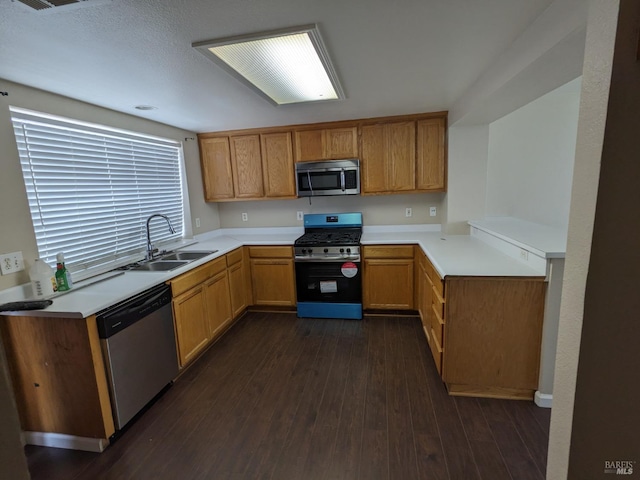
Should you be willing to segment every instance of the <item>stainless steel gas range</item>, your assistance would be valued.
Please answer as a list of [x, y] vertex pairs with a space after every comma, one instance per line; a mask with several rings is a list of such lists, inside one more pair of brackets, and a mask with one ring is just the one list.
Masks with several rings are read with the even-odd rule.
[[360, 240], [362, 233], [362, 213], [335, 213], [333, 214], [308, 214], [304, 216], [305, 233], [294, 242], [297, 297], [297, 317], [362, 319], [362, 281], [360, 257]]

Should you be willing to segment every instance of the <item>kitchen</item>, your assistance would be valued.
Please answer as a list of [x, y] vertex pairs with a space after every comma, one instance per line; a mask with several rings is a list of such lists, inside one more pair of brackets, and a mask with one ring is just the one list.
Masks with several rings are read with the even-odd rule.
[[[445, 233], [463, 233], [468, 227], [465, 221], [493, 214], [513, 213], [499, 210], [505, 208], [500, 199], [491, 197], [494, 206], [492, 210], [484, 208], [496, 189], [489, 187], [491, 181], [500, 188], [499, 177], [489, 177], [492, 167], [500, 169], [499, 163], [489, 157], [491, 146], [490, 129], [501, 126], [482, 124], [458, 125], [455, 120], [463, 117], [459, 113], [464, 102], [460, 102], [457, 108], [449, 108], [449, 155], [448, 190], [446, 194], [392, 195], [349, 199], [348, 203], [314, 200], [311, 206], [304, 198], [299, 200], [218, 204], [205, 204], [200, 174], [199, 156], [196, 141], [184, 141], [185, 167], [189, 192], [190, 220], [200, 219], [200, 228], [193, 228], [193, 233], [198, 234], [221, 228], [261, 227], [274, 226], [291, 227], [301, 225], [296, 219], [296, 212], [319, 213], [330, 211], [361, 211], [369, 225], [414, 224], [442, 223]], [[154, 135], [179, 139], [194, 137], [193, 131], [178, 129], [113, 112], [10, 82], [3, 82], [3, 90], [9, 91], [9, 96], [2, 98], [3, 105], [15, 104], [23, 107], [138, 131], [145, 131]], [[23, 207], [2, 212], [6, 224], [12, 225], [11, 230], [3, 233], [2, 252], [22, 250], [27, 258], [34, 258], [36, 250], [28, 214]], [[8, 146], [3, 163], [3, 205], [16, 205], [16, 199], [22, 198], [18, 163], [9, 161], [15, 158], [14, 142], [8, 114], [2, 114], [2, 145]], [[1, 277], [3, 289], [27, 281], [25, 276], [18, 278]], [[534, 23], [530, 31], [542, 30], [549, 18], [542, 16], [538, 25]], [[565, 30], [573, 32], [576, 20], [571, 14]], [[465, 101], [476, 106], [480, 103], [471, 91]], [[478, 85], [475, 94], [487, 93], [486, 82], [493, 80], [484, 78], [485, 86]], [[522, 46], [515, 42], [511, 55], [522, 54]], [[577, 76], [575, 72], [554, 85], [559, 86]], [[434, 205], [439, 216], [431, 217], [428, 210]], [[412, 209], [412, 217], [404, 217], [407, 207]], [[242, 223], [242, 212], [248, 213], [248, 222]], [[228, 129], [211, 127], [201, 131], [212, 131]], [[338, 120], [325, 113], [325, 120]], [[558, 38], [566, 40], [567, 35], [558, 34]], [[229, 127], [246, 127], [250, 125], [229, 125]], [[561, 76], [566, 72], [554, 71]], [[497, 94], [493, 99], [499, 104]], [[548, 16], [559, 14], [551, 11]], [[542, 194], [545, 200], [551, 196]], [[503, 105], [503, 109], [514, 106]], [[478, 156], [477, 152], [487, 152]]]

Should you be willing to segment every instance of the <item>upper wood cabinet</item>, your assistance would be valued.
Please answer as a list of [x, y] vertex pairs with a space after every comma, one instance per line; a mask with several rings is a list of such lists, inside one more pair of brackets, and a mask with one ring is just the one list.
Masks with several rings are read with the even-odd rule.
[[277, 133], [260, 134], [262, 156], [262, 163], [264, 182], [265, 195], [268, 197], [294, 197], [296, 194], [293, 157], [292, 152], [292, 138], [290, 132], [281, 132]]
[[206, 201], [216, 201], [230, 199], [234, 199], [234, 190], [229, 141], [229, 137], [217, 137], [213, 138], [200, 138], [200, 142], [201, 161], [204, 191]]
[[233, 173], [233, 180], [235, 195], [236, 198], [258, 198], [264, 196], [264, 190], [262, 168], [262, 160], [260, 148], [260, 139], [259, 135], [248, 135], [244, 136], [234, 136], [230, 137], [231, 154]]
[[417, 161], [416, 188], [419, 190], [440, 190], [444, 191], [446, 174], [445, 169], [445, 122], [444, 118], [432, 118], [423, 120], [417, 121]]
[[246, 200], [268, 198], [295, 198], [293, 150], [291, 132], [275, 132], [271, 133], [207, 137], [203, 136], [199, 137], [200, 143], [203, 181], [206, 201]]
[[322, 161], [359, 157], [361, 168], [361, 194], [372, 194], [446, 192], [447, 153], [446, 144], [446, 112], [431, 113], [385, 117], [282, 127], [273, 127], [199, 134], [203, 181], [206, 201], [223, 201], [296, 198], [295, 179], [295, 162]]
[[327, 128], [295, 131], [295, 137], [296, 141], [295, 160], [297, 162], [352, 158], [358, 157], [358, 133], [357, 126], [352, 127], [336, 128]]
[[409, 191], [415, 190], [416, 161], [415, 122], [396, 122], [362, 126], [361, 157], [362, 193], [379, 193]]
[[361, 161], [362, 193], [367, 194], [423, 192], [432, 191], [446, 191], [446, 161], [445, 136], [446, 118], [442, 116], [421, 119], [392, 122], [381, 122], [374, 124], [364, 124], [361, 129], [360, 157]]

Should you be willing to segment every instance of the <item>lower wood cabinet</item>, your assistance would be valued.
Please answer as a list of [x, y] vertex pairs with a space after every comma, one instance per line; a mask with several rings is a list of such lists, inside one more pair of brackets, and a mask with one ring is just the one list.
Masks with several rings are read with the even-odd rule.
[[245, 258], [245, 250], [241, 247], [226, 255], [228, 278], [229, 282], [232, 316], [235, 318], [243, 312], [248, 307], [248, 299], [251, 297], [250, 292], [247, 288], [247, 278], [248, 262]]
[[544, 301], [546, 286], [543, 277], [446, 277], [446, 317], [445, 321], [442, 377], [451, 394], [508, 398], [524, 398], [531, 399], [538, 385], [538, 381]]
[[232, 313], [231, 302], [229, 275], [226, 269], [207, 280], [203, 286], [206, 299], [205, 311], [208, 321], [209, 338], [214, 338], [234, 317]]
[[0, 333], [12, 382], [22, 430], [26, 432], [48, 432], [92, 439], [104, 446], [108, 445], [108, 438], [115, 432], [107, 380], [95, 315], [85, 318], [59, 318], [27, 316], [0, 316]]
[[414, 245], [393, 246], [389, 245], [368, 245], [363, 247], [364, 270], [363, 275], [363, 307], [367, 309], [414, 310]]
[[176, 337], [180, 366], [183, 367], [195, 358], [237, 318], [247, 307], [246, 296], [245, 265], [242, 246], [226, 255], [211, 261], [171, 280]]
[[206, 298], [203, 285], [198, 285], [185, 293], [173, 299], [173, 303], [174, 319], [176, 327], [176, 337], [178, 348], [179, 362], [181, 367], [185, 365], [190, 361], [208, 345], [210, 338], [209, 326], [207, 317]]
[[251, 279], [253, 298], [253, 305], [265, 306], [292, 307], [296, 305], [295, 276], [292, 247], [286, 246], [250, 246], [249, 251]]

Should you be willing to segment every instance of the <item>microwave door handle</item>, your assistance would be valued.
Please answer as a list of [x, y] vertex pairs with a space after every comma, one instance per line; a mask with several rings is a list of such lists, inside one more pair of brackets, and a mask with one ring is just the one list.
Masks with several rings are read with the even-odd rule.
[[307, 170], [307, 174], [309, 187], [311, 194], [312, 197], [313, 195], [313, 189], [311, 179], [310, 172], [311, 171]]
[[341, 179], [341, 189], [344, 193], [345, 189], [345, 172], [343, 168], [341, 171], [340, 177]]

